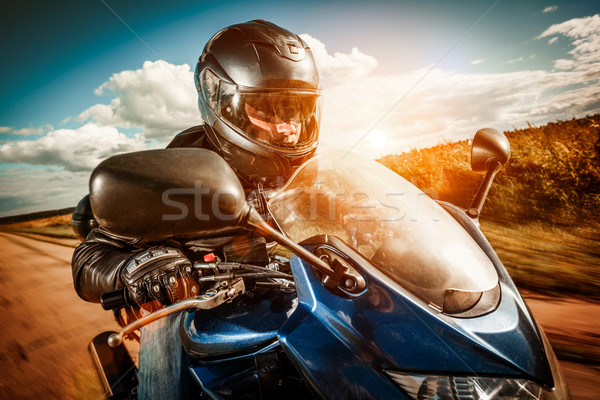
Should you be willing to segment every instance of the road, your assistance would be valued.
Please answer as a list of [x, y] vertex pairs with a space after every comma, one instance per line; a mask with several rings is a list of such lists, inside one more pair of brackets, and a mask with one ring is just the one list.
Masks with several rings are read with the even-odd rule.
[[19, 236], [0, 233], [0, 309], [2, 324], [2, 336], [0, 340], [0, 399], [56, 398], [65, 399], [100, 399], [104, 397], [96, 370], [86, 349], [90, 339], [100, 332], [115, 326], [111, 313], [103, 311], [98, 305], [85, 302], [78, 297], [73, 288], [70, 265], [73, 248], [39, 241]]
[[[2, 323], [2, 335], [0, 341], [0, 399], [103, 399], [104, 395], [97, 374], [87, 350], [88, 341], [99, 332], [116, 328], [111, 312], [104, 312], [99, 305], [85, 302], [78, 297], [73, 289], [70, 264], [73, 248], [0, 232], [0, 315]], [[527, 301], [534, 314], [552, 338], [564, 339], [569, 337], [596, 340], [600, 339], [600, 305], [581, 301], [559, 301], [543, 297], [530, 295]], [[560, 361], [575, 400], [596, 400], [600, 391], [600, 369], [571, 362]], [[594, 341], [590, 351], [599, 350]], [[569, 334], [563, 332], [566, 326], [570, 327]]]

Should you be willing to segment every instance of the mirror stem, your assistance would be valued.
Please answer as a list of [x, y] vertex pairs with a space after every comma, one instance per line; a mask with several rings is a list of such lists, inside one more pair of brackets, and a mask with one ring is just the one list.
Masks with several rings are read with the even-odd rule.
[[495, 159], [490, 159], [487, 164], [487, 172], [485, 177], [482, 183], [479, 188], [475, 198], [466, 213], [470, 217], [476, 220], [479, 216], [495, 177], [497, 173], [501, 170], [502, 166], [501, 162]]
[[286, 247], [303, 260], [312, 265], [322, 272], [329, 276], [331, 276], [333, 272], [329, 265], [318, 257], [276, 230], [266, 223], [254, 208], [251, 207], [248, 215], [247, 224], [255, 228], [260, 234], [271, 237], [278, 243]]

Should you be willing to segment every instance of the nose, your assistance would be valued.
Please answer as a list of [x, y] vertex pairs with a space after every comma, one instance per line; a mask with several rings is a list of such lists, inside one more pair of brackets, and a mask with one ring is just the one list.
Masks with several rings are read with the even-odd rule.
[[293, 123], [280, 123], [282, 124], [277, 124], [277, 133], [280, 134], [288, 136], [296, 133], [298, 129], [298, 125]]

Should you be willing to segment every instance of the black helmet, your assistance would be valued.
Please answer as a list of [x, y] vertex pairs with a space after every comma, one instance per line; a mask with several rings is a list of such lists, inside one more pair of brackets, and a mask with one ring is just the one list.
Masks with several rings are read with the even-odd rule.
[[319, 77], [311, 50], [300, 37], [274, 24], [260, 20], [256, 20], [227, 27], [219, 32], [207, 43], [196, 67], [195, 80], [199, 95], [198, 102], [210, 143], [219, 150], [224, 159], [235, 169], [239, 177], [251, 184], [262, 183], [271, 187], [286, 181], [296, 168], [315, 153], [318, 140], [321, 111]]

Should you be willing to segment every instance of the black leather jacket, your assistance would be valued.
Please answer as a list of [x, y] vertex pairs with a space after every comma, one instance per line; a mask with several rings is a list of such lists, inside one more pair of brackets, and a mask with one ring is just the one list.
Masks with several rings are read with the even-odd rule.
[[[120, 280], [120, 272], [123, 266], [140, 251], [157, 244], [158, 243], [143, 243], [138, 239], [129, 239], [117, 236], [105, 230], [100, 227], [92, 230], [84, 241], [75, 249], [72, 260], [72, 270], [75, 289], [79, 296], [85, 300], [93, 302], [99, 302], [102, 293], [119, 288], [123, 286]], [[233, 241], [234, 237], [222, 237], [201, 240], [181, 239], [172, 239], [162, 244], [166, 246], [179, 248], [193, 262], [208, 252], [214, 251]], [[213, 150], [205, 137], [205, 132], [203, 126], [197, 126], [188, 129], [176, 135], [167, 148], [180, 147], [199, 147]]]

